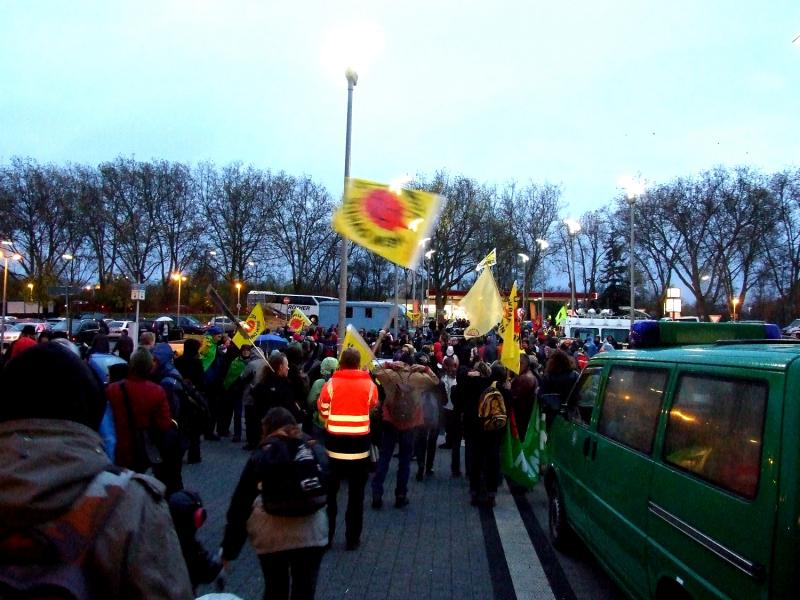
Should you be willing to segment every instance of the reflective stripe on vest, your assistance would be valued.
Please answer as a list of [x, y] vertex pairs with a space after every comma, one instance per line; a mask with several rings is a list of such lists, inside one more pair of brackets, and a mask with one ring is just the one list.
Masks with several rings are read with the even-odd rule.
[[327, 431], [331, 433], [350, 434], [364, 434], [369, 433], [369, 424], [365, 425], [353, 426], [336, 425], [331, 423], [329, 419], [327, 426]]
[[369, 457], [369, 451], [358, 453], [352, 453], [352, 454], [336, 452], [327, 450], [328, 457], [343, 460], [357, 460], [367, 458]]

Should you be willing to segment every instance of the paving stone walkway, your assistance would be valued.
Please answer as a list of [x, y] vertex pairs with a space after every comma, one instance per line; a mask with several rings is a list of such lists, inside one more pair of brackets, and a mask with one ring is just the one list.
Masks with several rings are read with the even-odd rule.
[[[494, 597], [489, 565], [479, 511], [469, 505], [467, 482], [463, 479], [451, 479], [449, 468], [450, 450], [438, 450], [434, 476], [422, 482], [415, 481], [416, 465], [412, 465], [412, 473], [409, 489], [410, 506], [395, 510], [392, 502], [397, 461], [393, 460], [385, 486], [384, 508], [378, 512], [368, 507], [371, 497], [368, 484], [365, 500], [365, 516], [361, 547], [352, 553], [344, 550], [344, 489], [340, 498], [340, 514], [334, 546], [324, 557], [318, 582], [317, 599], [365, 598], [374, 599], [485, 599]], [[210, 548], [217, 548], [221, 542], [228, 503], [248, 455], [236, 444], [224, 439], [219, 442], [203, 442], [203, 463], [184, 466], [185, 487], [201, 492], [210, 518], [201, 530], [200, 538]], [[251, 547], [246, 545], [227, 577], [225, 589], [247, 600], [258, 600], [263, 592], [263, 582], [258, 561]], [[214, 591], [213, 586], [205, 586], [198, 591], [205, 594]]]

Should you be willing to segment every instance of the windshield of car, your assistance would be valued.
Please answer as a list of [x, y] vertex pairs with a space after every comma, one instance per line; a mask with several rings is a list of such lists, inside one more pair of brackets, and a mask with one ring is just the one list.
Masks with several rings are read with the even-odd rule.
[[199, 321], [193, 317], [189, 316], [184, 316], [180, 318], [182, 319], [181, 320], [187, 323], [194, 325], [201, 325]]
[[109, 327], [112, 328], [120, 328], [124, 326], [126, 322], [124, 321], [113, 321], [109, 323]]
[[68, 329], [68, 322], [65, 318], [65, 320], [60, 321], [53, 326], [53, 331], [62, 331], [66, 332]]

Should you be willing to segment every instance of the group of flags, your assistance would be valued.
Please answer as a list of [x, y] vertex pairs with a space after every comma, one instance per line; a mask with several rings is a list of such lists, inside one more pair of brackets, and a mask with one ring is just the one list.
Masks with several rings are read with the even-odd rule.
[[496, 249], [493, 249], [478, 265], [479, 277], [459, 304], [465, 311], [470, 322], [469, 326], [465, 331], [465, 337], [470, 338], [484, 336], [499, 324], [498, 333], [503, 339], [500, 362], [514, 373], [519, 373], [521, 324], [522, 315], [517, 310], [517, 287], [515, 281], [507, 300], [502, 299], [490, 267], [496, 263]]
[[[241, 328], [247, 333], [246, 337], [239, 329], [235, 334], [232, 341], [239, 349], [244, 344], [254, 345], [259, 335], [263, 333], [266, 328], [266, 322], [262, 306], [259, 302], [252, 310], [245, 321], [241, 322]], [[293, 331], [298, 332], [311, 325], [312, 321], [304, 314], [300, 308], [295, 307], [287, 321], [288, 328]]]

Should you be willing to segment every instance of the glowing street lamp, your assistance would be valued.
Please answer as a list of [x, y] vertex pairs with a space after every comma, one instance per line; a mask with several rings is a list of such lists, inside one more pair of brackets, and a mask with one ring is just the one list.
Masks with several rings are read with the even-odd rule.
[[565, 219], [564, 223], [567, 227], [570, 239], [571, 265], [570, 272], [571, 270], [571, 310], [576, 312], [576, 296], [575, 263], [574, 240], [575, 236], [580, 232], [581, 226], [579, 222], [573, 219]]
[[740, 301], [738, 297], [735, 297], [731, 299], [733, 311], [732, 316], [732, 320], [735, 322], [737, 320], [736, 315], [736, 308], [738, 304]]
[[[70, 276], [67, 284], [65, 287], [66, 318], [67, 320], [67, 335], [69, 339], [71, 336], [71, 329], [70, 306], [69, 295], [70, 287], [72, 283], [72, 264], [70, 264]], [[62, 259], [68, 262], [74, 261], [75, 257], [69, 253], [62, 254]]]
[[177, 282], [178, 286], [177, 308], [176, 317], [176, 327], [180, 327], [180, 313], [181, 291], [182, 282], [186, 281], [187, 277], [180, 272], [176, 272], [171, 275], [171, 279]]
[[619, 182], [621, 187], [625, 188], [626, 197], [630, 210], [630, 245], [629, 249], [630, 265], [630, 316], [631, 326], [635, 321], [635, 298], [634, 275], [634, 206], [637, 200], [644, 194], [645, 188], [644, 183], [637, 179], [631, 176], [623, 176]]
[[[541, 308], [541, 320], [542, 328], [544, 325], [544, 321], [545, 309], [544, 305], [545, 297], [544, 289], [545, 285], [545, 273], [544, 264], [543, 260], [541, 261], [542, 267], [542, 285]], [[550, 247], [550, 243], [546, 240], [538, 238], [537, 237], [536, 242], [539, 247], [540, 251], [540, 258], [543, 259], [543, 255], [546, 250]]]
[[523, 264], [522, 284], [522, 300], [523, 320], [526, 314], [526, 301], [527, 297], [526, 290], [526, 264], [530, 259], [529, 255], [522, 253], [518, 253], [518, 257], [522, 260]]
[[430, 280], [429, 265], [431, 258], [436, 251], [431, 249], [427, 251], [424, 255], [427, 260], [425, 268], [425, 283], [424, 298], [421, 311], [424, 313], [424, 306], [428, 304], [429, 288]]
[[240, 300], [240, 292], [242, 287], [242, 283], [240, 282], [235, 283], [235, 287], [237, 291], [237, 320], [241, 319], [240, 318], [240, 311], [241, 307]]
[[[6, 310], [8, 267], [8, 260], [19, 261], [22, 257], [17, 253], [5, 250], [5, 248], [0, 248], [0, 253], [4, 261], [3, 293], [2, 294], [2, 323], [0, 323], [0, 341], [4, 339], [3, 337], [6, 329]], [[13, 244], [9, 241], [2, 241], [3, 246], [11, 247]]]

